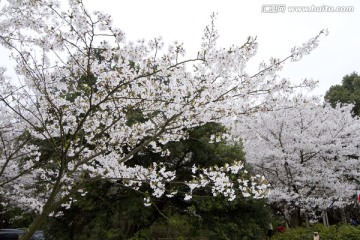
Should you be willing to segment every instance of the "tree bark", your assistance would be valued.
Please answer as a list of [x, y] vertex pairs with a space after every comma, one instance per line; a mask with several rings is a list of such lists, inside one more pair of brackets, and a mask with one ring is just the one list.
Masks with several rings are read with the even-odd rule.
[[21, 240], [28, 240], [32, 237], [36, 230], [38, 230], [43, 224], [46, 220], [50, 213], [54, 211], [59, 207], [60, 207], [63, 202], [67, 199], [68, 199], [69, 195], [58, 200], [56, 200], [56, 197], [59, 192], [61, 188], [61, 178], [60, 176], [54, 187], [42, 210], [42, 212], [37, 216], [36, 216], [34, 220], [25, 233], [20, 239]]
[[345, 208], [341, 208], [340, 211], [342, 223], [345, 224], [347, 223], [347, 218], [345, 210]]
[[306, 226], [308, 229], [310, 225], [309, 222], [309, 218], [306, 214], [305, 216], [305, 220]]
[[322, 210], [322, 214], [323, 222], [324, 226], [327, 227], [329, 226], [329, 222], [327, 212], [327, 210]]

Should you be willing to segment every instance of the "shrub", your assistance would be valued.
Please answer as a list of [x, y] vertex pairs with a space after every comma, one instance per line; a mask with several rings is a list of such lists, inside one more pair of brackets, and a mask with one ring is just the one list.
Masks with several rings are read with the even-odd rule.
[[360, 240], [360, 226], [356, 227], [349, 225], [334, 225], [327, 227], [320, 224], [317, 224], [305, 229], [304, 227], [300, 228], [288, 229], [283, 233], [279, 233], [275, 234], [272, 240], [311, 240], [313, 236], [313, 232], [319, 232], [321, 239], [328, 240]]

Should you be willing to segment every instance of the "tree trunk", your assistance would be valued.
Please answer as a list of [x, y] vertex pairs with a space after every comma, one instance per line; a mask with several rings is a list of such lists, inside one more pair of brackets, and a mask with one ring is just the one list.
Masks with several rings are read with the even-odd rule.
[[305, 216], [305, 220], [306, 226], [308, 229], [310, 225], [309, 222], [309, 218], [306, 214]]
[[301, 212], [299, 207], [297, 207], [290, 213], [289, 214], [290, 226], [292, 227], [296, 227], [301, 226], [302, 222], [301, 216]]
[[327, 210], [322, 210], [322, 215], [324, 227], [325, 225], [326, 227], [329, 226], [329, 222], [327, 212]]
[[345, 224], [347, 223], [347, 219], [346, 215], [345, 208], [341, 208], [340, 211], [342, 223]]
[[20, 239], [21, 240], [30, 240], [30, 239], [35, 232], [37, 230], [43, 225], [50, 213], [51, 213], [60, 207], [61, 205], [62, 204], [68, 200], [69, 196], [68, 194], [67, 196], [57, 201], [54, 201], [54, 199], [49, 199], [45, 205], [44, 206], [43, 210], [40, 215], [36, 216], [36, 217], [29, 227], [27, 231], [25, 233]]
[[41, 213], [37, 216], [35, 218], [25, 233], [20, 239], [21, 240], [28, 240], [32, 237], [36, 230], [37, 230], [43, 225], [50, 213], [54, 211], [60, 207], [62, 203], [63, 203], [69, 198], [69, 194], [61, 199], [56, 199], [57, 196], [61, 188], [61, 178], [59, 178], [54, 187], [49, 197], [44, 205]]
[[286, 228], [290, 228], [290, 224], [291, 216], [289, 212], [288, 207], [286, 204], [284, 207], [284, 214], [285, 226]]
[[23, 240], [28, 240], [32, 237], [36, 230], [40, 228], [47, 218], [48, 214], [50, 214], [45, 211], [42, 211], [42, 213], [36, 217], [25, 233], [20, 239]]

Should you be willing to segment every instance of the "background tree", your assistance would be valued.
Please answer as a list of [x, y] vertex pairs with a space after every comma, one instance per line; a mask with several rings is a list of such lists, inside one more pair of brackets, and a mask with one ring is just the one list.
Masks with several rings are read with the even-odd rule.
[[352, 73], [352, 74], [344, 76], [341, 85], [337, 85], [331, 86], [329, 90], [326, 92], [325, 96], [325, 100], [331, 103], [331, 104], [334, 108], [338, 102], [343, 103], [350, 103], [354, 104], [353, 110], [355, 115], [359, 116], [360, 112], [360, 76], [355, 72]]
[[292, 208], [298, 211], [298, 216], [310, 216], [319, 211], [323, 211], [330, 207], [343, 207], [353, 202], [357, 187], [353, 179], [359, 177], [358, 153], [360, 125], [359, 119], [351, 115], [352, 105], [333, 108], [327, 105], [320, 104], [318, 100], [299, 97], [290, 100], [284, 99], [282, 103], [279, 101], [278, 107], [272, 111], [259, 113], [249, 117], [240, 125], [240, 130], [243, 134], [247, 161], [252, 164], [257, 173], [264, 175], [271, 185], [271, 191], [268, 199], [270, 203], [275, 203], [283, 208], [284, 215], [290, 223], [290, 215], [286, 213]]

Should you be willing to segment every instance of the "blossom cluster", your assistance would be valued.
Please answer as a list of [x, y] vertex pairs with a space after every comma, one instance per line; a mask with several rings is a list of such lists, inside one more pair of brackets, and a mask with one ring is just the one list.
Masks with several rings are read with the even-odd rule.
[[[54, 211], [58, 203], [63, 203], [70, 199], [72, 194], [81, 190], [84, 183], [93, 179], [122, 179], [125, 185], [136, 189], [143, 183], [149, 183], [155, 197], [172, 194], [165, 189], [165, 183], [174, 179], [176, 173], [154, 163], [150, 168], [139, 165], [133, 166], [126, 164], [140, 151], [150, 145], [157, 151], [154, 142], [165, 143], [186, 138], [186, 130], [213, 121], [224, 123], [237, 116], [267, 109], [273, 104], [271, 100], [284, 91], [291, 91], [293, 87], [288, 80], [279, 79], [276, 73], [287, 58], [283, 60], [272, 58], [269, 64], [263, 66], [259, 73], [251, 74], [246, 71], [247, 62], [256, 54], [258, 44], [255, 38], [248, 38], [244, 44], [223, 48], [217, 46], [218, 35], [214, 22], [205, 29], [199, 53], [192, 58], [185, 58], [185, 47], [180, 43], [175, 43], [167, 48], [160, 37], [150, 41], [140, 40], [136, 42], [126, 41], [124, 32], [112, 26], [111, 16], [100, 12], [89, 13], [81, 0], [71, 0], [64, 7], [59, 0], [43, 0], [39, 1], [7, 1], [0, 11], [0, 44], [12, 51], [18, 82], [6, 77], [4, 71], [0, 70], [0, 135], [3, 139], [0, 151], [0, 190], [2, 194], [9, 192], [7, 199], [15, 204], [32, 207], [31, 201], [37, 204], [33, 207], [46, 216]], [[214, 195], [222, 194], [230, 200], [235, 198], [235, 183], [242, 186], [241, 192], [260, 197], [265, 191], [265, 183], [247, 185], [244, 181], [229, 178], [241, 169], [241, 164], [234, 161], [234, 165], [209, 169], [200, 169], [201, 175], [188, 185], [192, 190], [210, 183]], [[305, 46], [290, 54], [289, 58], [308, 52], [316, 47], [316, 41], [312, 40]], [[307, 87], [312, 82], [304, 82]]]
[[297, 96], [292, 99], [284, 99], [278, 102], [276, 107], [272, 111], [255, 114], [247, 118], [243, 118], [238, 128], [243, 138], [247, 159], [259, 173], [264, 174], [271, 186], [269, 197], [270, 203], [284, 204], [300, 208], [309, 212], [330, 207], [343, 207], [353, 202], [357, 187], [356, 179], [358, 179], [359, 174], [358, 154], [360, 122], [359, 118], [352, 115], [352, 105], [340, 106], [333, 108], [328, 104], [323, 104], [316, 99], [310, 99], [303, 96]]

